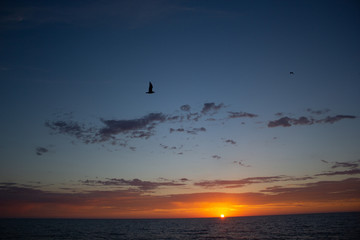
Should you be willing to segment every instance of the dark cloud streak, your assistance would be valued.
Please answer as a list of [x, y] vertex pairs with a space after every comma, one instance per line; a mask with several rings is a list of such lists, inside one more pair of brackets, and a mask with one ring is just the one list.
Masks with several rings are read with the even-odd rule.
[[360, 169], [349, 169], [351, 170], [337, 171], [331, 171], [318, 174], [314, 175], [317, 176], [328, 176], [345, 175], [353, 175], [360, 174]]
[[[179, 183], [175, 181], [161, 181], [157, 182], [151, 181], [145, 181], [138, 179], [126, 180], [122, 178], [112, 178], [104, 181], [100, 180], [81, 180], [80, 182], [85, 185], [92, 186], [111, 186], [132, 187], [136, 187], [140, 190], [145, 191], [153, 190], [160, 187], [165, 186], [182, 186], [187, 185], [183, 183]], [[180, 180], [183, 182], [186, 180]]]
[[232, 119], [235, 118], [243, 118], [245, 117], [252, 118], [259, 117], [257, 116], [259, 115], [245, 112], [232, 112], [230, 111], [228, 112], [229, 114], [228, 118]]
[[356, 116], [348, 115], [338, 115], [331, 117], [329, 116], [323, 119], [315, 120], [314, 119], [310, 117], [310, 118], [303, 116], [302, 116], [298, 118], [282, 117], [278, 119], [273, 121], [269, 121], [268, 126], [269, 128], [282, 126], [283, 127], [289, 127], [293, 125], [311, 125], [317, 123], [328, 123], [332, 124], [343, 119], [353, 119], [357, 118]]
[[47, 148], [41, 147], [37, 147], [36, 150], [36, 154], [39, 156], [43, 155], [43, 154], [48, 152], [49, 150]]
[[223, 103], [221, 103], [217, 105], [216, 104], [212, 102], [213, 103], [204, 103], [204, 105], [201, 111], [201, 113], [205, 115], [205, 114], [212, 113], [212, 114], [217, 113], [217, 111], [225, 107]]
[[348, 115], [338, 115], [334, 116], [329, 116], [324, 119], [317, 120], [317, 123], [328, 123], [332, 124], [343, 119], [353, 119], [357, 118], [356, 116]]
[[226, 141], [225, 139], [225, 143], [229, 143], [233, 145], [237, 144], [235, 143], [237, 142], [231, 139], [227, 139]]
[[149, 138], [152, 134], [151, 130], [155, 127], [156, 123], [160, 122], [164, 122], [166, 120], [166, 116], [161, 113], [151, 113], [141, 118], [130, 120], [106, 120], [102, 119], [102, 122], [107, 126], [99, 130], [100, 135], [103, 139], [107, 139], [114, 135], [121, 134], [126, 134], [130, 133], [131, 137], [136, 138]]

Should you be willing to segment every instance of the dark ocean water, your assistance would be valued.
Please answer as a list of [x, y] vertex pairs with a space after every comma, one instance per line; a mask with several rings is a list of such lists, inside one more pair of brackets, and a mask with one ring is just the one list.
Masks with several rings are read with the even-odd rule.
[[157, 219], [115, 220], [83, 219], [0, 219], [0, 239], [106, 239], [222, 239], [325, 239], [333, 239], [356, 240], [360, 239], [360, 213], [332, 213], [330, 214], [315, 214], [271, 216], [243, 217], [220, 219], [215, 218], [199, 219]]

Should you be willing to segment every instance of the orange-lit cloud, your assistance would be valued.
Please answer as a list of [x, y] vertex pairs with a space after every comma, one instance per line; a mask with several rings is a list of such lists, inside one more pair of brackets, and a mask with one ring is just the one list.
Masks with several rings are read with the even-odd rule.
[[341, 181], [322, 181], [313, 183], [303, 184], [296, 187], [270, 187], [260, 192], [236, 193], [209, 192], [205, 193], [174, 194], [170, 195], [153, 195], [134, 190], [94, 191], [71, 193], [50, 192], [27, 187], [22, 187], [13, 185], [1, 185], [0, 190], [0, 217], [70, 217], [93, 218], [158, 218], [181, 217], [217, 217], [221, 214], [228, 216], [275, 214], [341, 211], [360, 211], [360, 178], [351, 178]]

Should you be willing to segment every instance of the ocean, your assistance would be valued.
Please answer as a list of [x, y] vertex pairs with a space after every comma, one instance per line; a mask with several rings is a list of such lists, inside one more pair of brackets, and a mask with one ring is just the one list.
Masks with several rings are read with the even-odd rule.
[[179, 239], [183, 240], [190, 239], [246, 239], [250, 240], [255, 239], [264, 240], [269, 239], [273, 240], [306, 239], [326, 240], [333, 239], [342, 240], [360, 239], [360, 212], [356, 213], [338, 213], [316, 214], [287, 215], [271, 216], [237, 217], [221, 219], [217, 218], [175, 219], [133, 219], [129, 220], [119, 219], [0, 219], [0, 239], [34, 239], [38, 240], [47, 239], [51, 240], [64, 239], [166, 239]]

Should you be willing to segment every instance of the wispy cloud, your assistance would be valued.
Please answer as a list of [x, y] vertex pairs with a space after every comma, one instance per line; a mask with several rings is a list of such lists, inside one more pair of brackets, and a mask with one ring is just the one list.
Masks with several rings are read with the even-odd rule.
[[[269, 183], [291, 181], [302, 181], [311, 179], [315, 179], [314, 178], [310, 176], [300, 177], [293, 177], [284, 175], [281, 175], [277, 176], [271, 176], [257, 177], [253, 177], [235, 180], [210, 180], [195, 182], [194, 185], [206, 188], [216, 188], [220, 187], [229, 188], [239, 188], [252, 184]], [[238, 162], [236, 163], [240, 163], [242, 162]]]
[[250, 184], [263, 183], [269, 183], [281, 181], [285, 181], [283, 180], [289, 178], [285, 176], [271, 176], [269, 177], [254, 177], [236, 180], [209, 180], [205, 181], [195, 182], [194, 185], [197, 186], [208, 188], [220, 187], [231, 188], [236, 188], [243, 187]]
[[[87, 144], [100, 143], [108, 142], [113, 145], [127, 146], [130, 139], [148, 139], [156, 133], [155, 128], [164, 122], [174, 124], [185, 122], [198, 121], [204, 114], [215, 114], [220, 109], [224, 107], [223, 103], [218, 104], [212, 103], [205, 103], [200, 112], [190, 112], [190, 105], [182, 105], [180, 108], [185, 114], [176, 115], [160, 113], [150, 113], [140, 118], [130, 119], [108, 119], [100, 118], [100, 124], [90, 126], [87, 124], [74, 121], [72, 117], [68, 120], [49, 120], [45, 122], [45, 126], [51, 129], [52, 133], [68, 135], [73, 137]], [[200, 132], [204, 132], [208, 129], [204, 127], [172, 127], [168, 130], [172, 133], [179, 132], [189, 134], [197, 134]], [[67, 117], [64, 114], [63, 117]]]
[[[265, 190], [263, 190], [260, 192], [275, 194], [273, 198], [280, 200], [279, 197], [284, 197], [285, 202], [286, 201], [332, 201], [342, 199], [360, 199], [360, 178], [352, 178], [339, 181], [321, 181], [312, 183], [300, 184], [294, 187], [283, 187], [279, 186], [275, 187], [270, 187]], [[297, 196], [298, 200], [295, 200]]]
[[192, 128], [189, 130], [187, 130], [187, 133], [192, 134], [197, 134], [199, 132], [205, 132], [206, 130], [206, 128], [204, 127], [201, 127], [197, 128]]
[[156, 125], [163, 122], [167, 120], [166, 114], [158, 113], [152, 113], [138, 119], [122, 120], [109, 120], [101, 119], [101, 122], [106, 126], [102, 127], [88, 127], [84, 124], [79, 123], [75, 121], [62, 121], [64, 120], [56, 121], [46, 121], [45, 126], [50, 128], [54, 133], [70, 135], [82, 141], [87, 144], [92, 143], [97, 143], [109, 141], [113, 144], [118, 140], [117, 135], [123, 135], [122, 142], [118, 145], [122, 145], [126, 146], [126, 142], [124, 138], [142, 138], [146, 139], [154, 134], [154, 129]]
[[330, 123], [330, 124], [334, 123], [343, 119], [354, 119], [358, 117], [351, 115], [337, 115], [335, 116], [329, 116], [323, 119], [318, 120], [315, 122], [320, 123]]
[[58, 121], [47, 121], [45, 122], [45, 126], [50, 128], [54, 132], [59, 134], [63, 134], [72, 136], [86, 143], [90, 143], [97, 142], [96, 135], [96, 129], [87, 127], [83, 124], [81, 124], [75, 121], [66, 121], [60, 120]]
[[289, 127], [293, 125], [309, 125], [313, 124], [314, 121], [311, 119], [306, 118], [308, 117], [301, 117], [297, 119], [295, 118], [283, 117], [277, 120], [271, 121], [268, 123], [268, 127], [276, 127], [280, 126], [285, 127]]
[[331, 162], [323, 160], [320, 160], [323, 162], [327, 164], [332, 164], [331, 169], [344, 168], [348, 168], [348, 170], [327, 171], [322, 173], [317, 174], [314, 176], [327, 176], [346, 175], [353, 175], [360, 174], [360, 169], [358, 168], [360, 164], [360, 160], [355, 161], [341, 162]]
[[237, 142], [231, 139], [227, 139], [226, 141], [225, 139], [225, 143], [228, 143], [233, 145], [237, 144], [235, 143]]
[[177, 132], [192, 134], [197, 134], [199, 132], [205, 132], [206, 130], [206, 128], [204, 127], [200, 127], [198, 128], [190, 128], [186, 130], [183, 128], [176, 128], [178, 129], [171, 128], [169, 129], [170, 133]]
[[242, 167], [251, 167], [251, 165], [248, 165], [246, 164], [242, 161], [233, 161], [234, 164], [237, 164]]
[[144, 138], [146, 139], [153, 135], [152, 131], [159, 122], [163, 122], [166, 120], [166, 116], [161, 113], [151, 113], [141, 118], [129, 120], [106, 120], [102, 119], [102, 122], [107, 126], [100, 129], [99, 134], [102, 140], [108, 140], [113, 136], [119, 134], [129, 134], [128, 136], [132, 138]]
[[331, 171], [318, 174], [314, 175], [317, 176], [327, 176], [344, 175], [353, 175], [360, 174], [360, 169], [350, 169], [352, 170], [336, 171]]
[[179, 108], [183, 111], [187, 111], [186, 112], [190, 111], [191, 107], [190, 105], [186, 104], [187, 105], [183, 105]]
[[348, 170], [327, 171], [322, 173], [317, 174], [314, 176], [327, 176], [346, 175], [353, 175], [360, 174], [360, 169], [358, 168], [360, 164], [360, 160], [355, 161], [341, 162], [331, 162], [323, 160], [320, 160], [323, 162], [327, 164], [332, 164], [331, 169], [344, 168], [348, 168]]
[[36, 150], [36, 154], [39, 156], [43, 155], [43, 154], [48, 152], [49, 150], [47, 148], [43, 147], [37, 147]]
[[229, 114], [228, 118], [232, 119], [233, 118], [243, 118], [245, 117], [252, 118], [259, 117], [257, 116], [259, 115], [245, 112], [232, 112], [230, 111], [228, 112]]
[[[169, 133], [181, 133], [194, 135], [208, 130], [204, 126], [196, 127], [192, 127], [185, 125], [187, 124], [199, 121], [201, 118], [205, 121], [210, 120], [215, 123], [221, 121], [221, 124], [225, 124], [227, 119], [248, 118], [252, 119], [259, 116], [256, 114], [239, 111], [228, 111], [228, 116], [224, 118], [224, 113], [218, 112], [227, 106], [222, 103], [207, 102], [202, 105], [201, 110], [190, 112], [192, 108], [187, 104], [180, 106], [181, 112], [176, 114], [150, 113], [140, 118], [128, 119], [110, 119], [100, 118], [100, 124], [92, 125], [74, 121], [72, 115], [69, 120], [60, 119], [45, 121], [45, 126], [51, 129], [52, 133], [69, 135], [87, 144], [102, 143], [107, 143], [116, 146], [128, 147], [128, 144], [131, 139], [148, 139], [156, 134], [156, 127], [164, 123], [173, 124], [169, 129]], [[344, 119], [354, 119], [358, 117], [351, 115], [337, 115], [333, 116], [328, 116], [324, 118], [316, 119], [311, 116], [292, 117], [282, 116], [278, 119], [269, 121], [267, 125], [269, 128], [282, 127], [287, 127], [299, 125], [306, 125], [334, 123]], [[319, 115], [328, 111], [326, 110], [320, 110], [316, 111], [309, 109], [306, 111]], [[233, 140], [229, 139], [224, 142], [235, 145], [237, 143]], [[218, 113], [223, 116], [218, 118]], [[205, 119], [209, 115], [213, 117]], [[68, 116], [63, 115], [64, 119]]]
[[122, 178], [110, 178], [112, 179], [102, 180], [81, 180], [80, 182], [85, 185], [92, 186], [112, 186], [131, 187], [135, 187], [139, 189], [139, 190], [146, 191], [153, 190], [160, 187], [164, 186], [171, 187], [178, 186], [182, 186], [187, 185], [183, 183], [184, 181], [180, 182], [172, 181], [145, 181], [138, 179], [126, 180]]
[[321, 161], [324, 163], [328, 164], [329, 162], [325, 160], [322, 159]]
[[181, 149], [183, 145], [182, 145], [179, 147], [174, 146], [170, 146], [162, 144], [159, 145], [164, 149], [175, 150], [179, 148], [180, 149]]
[[335, 163], [331, 168], [335, 169], [336, 168], [355, 168], [359, 167], [360, 160], [352, 162], [335, 162]]
[[223, 103], [221, 103], [217, 105], [215, 103], [211, 102], [212, 103], [204, 103], [204, 105], [201, 111], [201, 113], [205, 115], [206, 114], [213, 114], [217, 113], [217, 111], [225, 107]]
[[280, 126], [285, 127], [289, 127], [293, 125], [311, 125], [317, 123], [317, 124], [322, 123], [334, 123], [343, 119], [353, 119], [357, 118], [356, 116], [348, 115], [337, 115], [335, 116], [329, 116], [325, 118], [316, 120], [311, 117], [310, 118], [308, 117], [302, 116], [298, 118], [291, 118], [286, 116], [278, 119], [277, 120], [269, 121], [268, 126], [268, 127], [272, 128], [273, 127], [278, 127]]
[[218, 160], [221, 159], [221, 156], [217, 155], [212, 155], [212, 159], [213, 158]]
[[177, 132], [185, 132], [185, 129], [184, 128], [180, 128], [174, 129], [175, 128], [170, 128], [169, 131], [170, 133]]
[[307, 112], [308, 112], [312, 114], [321, 115], [329, 112], [330, 110], [331, 109], [316, 110], [310, 109], [312, 108], [307, 108]]

